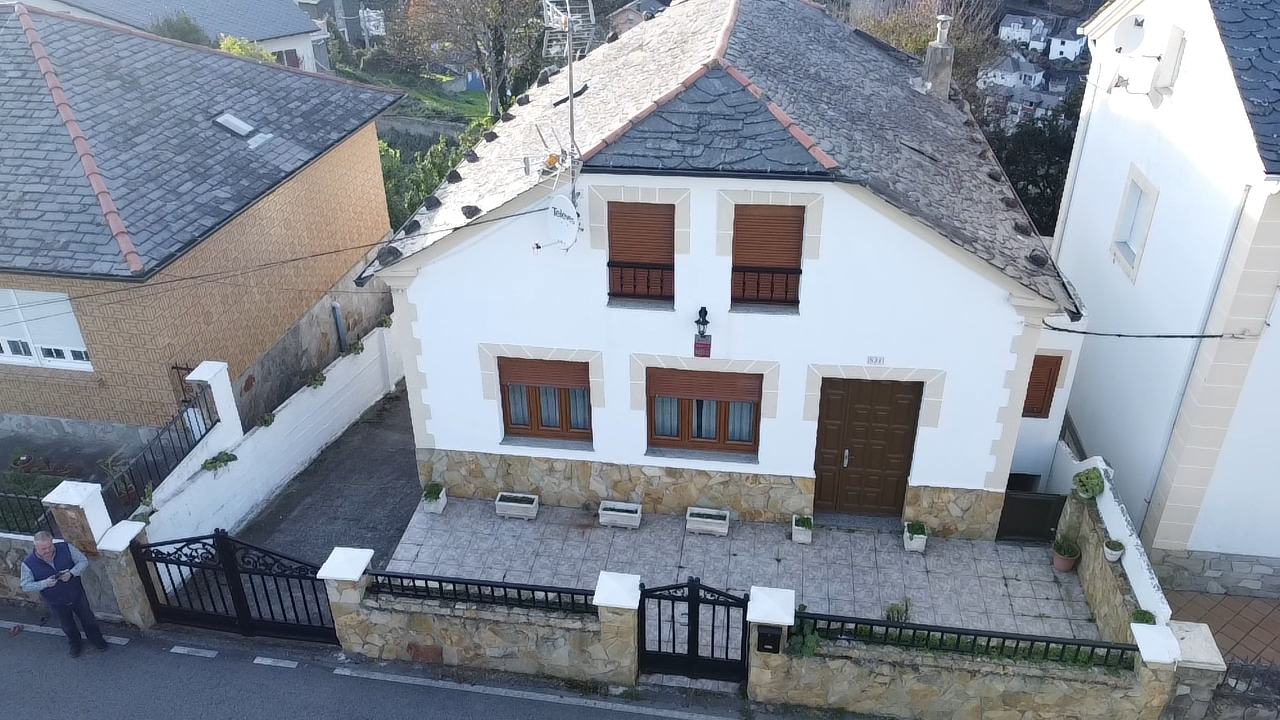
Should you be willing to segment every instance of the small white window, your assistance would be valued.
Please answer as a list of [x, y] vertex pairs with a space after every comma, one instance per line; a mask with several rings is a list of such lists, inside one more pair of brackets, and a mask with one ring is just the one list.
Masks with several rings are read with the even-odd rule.
[[21, 340], [8, 340], [7, 343], [10, 354], [22, 357], [30, 357], [33, 355], [30, 344]]
[[72, 360], [82, 362], [89, 362], [89, 356], [87, 350], [73, 350], [70, 351]]
[[1131, 277], [1136, 271], [1144, 251], [1147, 241], [1154, 212], [1157, 195], [1156, 189], [1134, 166], [1131, 171], [1121, 203], [1112, 252], [1122, 261]]
[[66, 352], [60, 348], [56, 348], [42, 347], [41, 350], [42, 357], [46, 359], [59, 360], [66, 360]]
[[0, 289], [0, 363], [88, 371], [93, 370], [70, 298], [67, 294]]

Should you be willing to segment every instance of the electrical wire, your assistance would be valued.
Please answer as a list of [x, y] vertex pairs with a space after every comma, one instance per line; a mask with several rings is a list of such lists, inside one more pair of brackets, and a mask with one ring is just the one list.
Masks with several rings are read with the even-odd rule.
[[1045, 322], [1038, 326], [1045, 329], [1058, 332], [1088, 336], [1134, 339], [1243, 339], [1257, 337], [1249, 334], [1173, 334], [1157, 333], [1153, 334], [1133, 333], [1122, 333], [1104, 332], [1056, 327]]

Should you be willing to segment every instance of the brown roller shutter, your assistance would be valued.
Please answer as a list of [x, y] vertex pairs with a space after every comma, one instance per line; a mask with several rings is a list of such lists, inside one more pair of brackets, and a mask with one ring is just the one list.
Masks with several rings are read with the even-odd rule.
[[801, 261], [805, 206], [751, 205], [735, 205], [733, 236], [733, 264], [736, 268], [800, 269]]
[[515, 384], [531, 386], [566, 388], [589, 388], [589, 372], [587, 363], [500, 357], [498, 361], [499, 380], [503, 384]]
[[1037, 355], [1034, 359], [1023, 410], [1023, 417], [1045, 418], [1049, 416], [1057, 384], [1063, 358], [1059, 356], [1043, 356]]
[[688, 371], [659, 368], [647, 368], [647, 395], [655, 396], [740, 402], [760, 402], [762, 393], [762, 375], [754, 374]]
[[670, 266], [674, 265], [674, 240], [675, 206], [669, 204], [609, 202], [608, 207], [609, 262]]

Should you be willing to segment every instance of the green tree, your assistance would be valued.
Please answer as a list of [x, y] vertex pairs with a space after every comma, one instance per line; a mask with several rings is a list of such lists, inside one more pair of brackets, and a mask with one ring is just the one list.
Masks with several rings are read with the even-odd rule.
[[212, 47], [214, 44], [204, 30], [184, 11], [166, 15], [147, 28], [152, 34], [186, 43]]
[[227, 36], [222, 39], [219, 46], [219, 50], [233, 55], [266, 63], [276, 63], [275, 55], [265, 50], [259, 43]]
[[989, 140], [996, 155], [1037, 229], [1042, 233], [1052, 233], [1055, 229], [1068, 170], [1083, 97], [1084, 83], [1080, 83], [1056, 109], [1033, 121], [1020, 123], [1012, 132], [1006, 132], [997, 124], [988, 131]]
[[444, 136], [424, 153], [405, 153], [392, 147], [383, 141], [379, 141], [380, 157], [389, 216], [392, 227], [398, 228], [411, 218], [429, 194], [434, 192], [448, 173], [462, 161], [465, 153], [479, 143], [480, 135], [493, 124], [487, 121], [478, 121], [454, 141]]

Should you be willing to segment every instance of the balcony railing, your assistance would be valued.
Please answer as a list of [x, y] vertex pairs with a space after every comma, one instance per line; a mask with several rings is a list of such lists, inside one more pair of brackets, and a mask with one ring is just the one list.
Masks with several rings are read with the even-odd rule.
[[758, 268], [734, 267], [732, 271], [732, 300], [736, 302], [764, 303], [782, 305], [797, 305], [799, 301], [799, 288], [801, 272], [800, 268]]
[[674, 298], [674, 266], [668, 265], [608, 262], [609, 278], [609, 297], [621, 298], [660, 299], [666, 300]]

